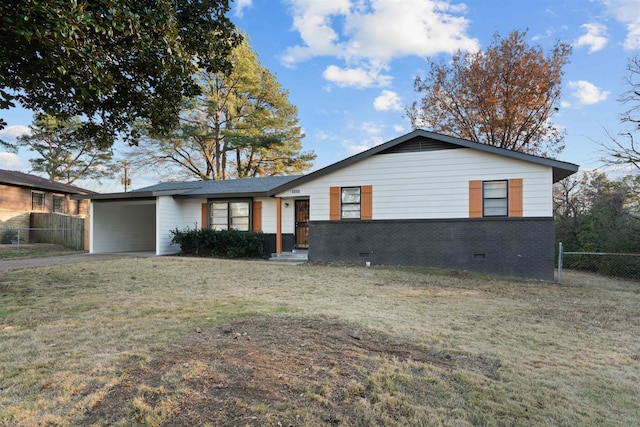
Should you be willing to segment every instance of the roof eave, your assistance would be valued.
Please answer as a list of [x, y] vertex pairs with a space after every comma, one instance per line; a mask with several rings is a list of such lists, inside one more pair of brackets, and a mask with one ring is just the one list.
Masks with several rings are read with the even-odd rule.
[[352, 156], [291, 181], [268, 191], [268, 195], [272, 196], [286, 190], [343, 168], [416, 137], [421, 136], [443, 142], [463, 147], [498, 155], [551, 167], [553, 170], [553, 181], [554, 183], [578, 171], [579, 166], [571, 163], [561, 161], [523, 153], [445, 135], [440, 134], [420, 129], [411, 132], [365, 151]]
[[133, 199], [155, 197], [156, 195], [152, 192], [122, 192], [120, 193], [108, 193], [88, 195], [79, 195], [81, 194], [70, 196], [74, 200], [81, 200], [85, 199], [98, 200], [123, 200], [127, 199], [131, 200]]
[[191, 194], [183, 194], [175, 195], [174, 198], [185, 199], [218, 199], [241, 198], [265, 197], [269, 197], [268, 191], [263, 191], [261, 192], [244, 192], [222, 193]]
[[53, 192], [69, 194], [90, 194], [94, 192], [86, 190], [79, 191], [68, 189], [62, 189], [50, 186], [44, 185], [39, 185], [31, 183], [24, 182], [11, 180], [3, 180], [0, 184], [22, 187], [30, 188], [40, 190], [45, 190]]

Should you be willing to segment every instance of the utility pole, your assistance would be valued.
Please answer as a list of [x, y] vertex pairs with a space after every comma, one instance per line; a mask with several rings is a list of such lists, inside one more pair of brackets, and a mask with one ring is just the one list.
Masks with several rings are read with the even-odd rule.
[[123, 161], [124, 169], [124, 177], [125, 178], [121, 179], [121, 182], [124, 186], [124, 192], [127, 192], [128, 188], [131, 184], [131, 180], [128, 176], [128, 163], [125, 159], [125, 161]]

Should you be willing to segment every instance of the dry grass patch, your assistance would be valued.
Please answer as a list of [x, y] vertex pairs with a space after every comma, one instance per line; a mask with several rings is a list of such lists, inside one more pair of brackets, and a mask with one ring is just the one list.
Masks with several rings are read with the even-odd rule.
[[630, 425], [637, 421], [640, 408], [640, 284], [565, 273], [569, 286], [488, 277], [404, 269], [309, 266], [290, 267], [264, 263], [164, 257], [116, 260], [5, 272], [0, 280], [0, 425], [247, 425], [439, 425], [590, 425]]
[[83, 252], [74, 250], [61, 245], [44, 243], [32, 243], [28, 244], [0, 244], [0, 260], [4, 260], [30, 258], [37, 258], [64, 255], [75, 254]]

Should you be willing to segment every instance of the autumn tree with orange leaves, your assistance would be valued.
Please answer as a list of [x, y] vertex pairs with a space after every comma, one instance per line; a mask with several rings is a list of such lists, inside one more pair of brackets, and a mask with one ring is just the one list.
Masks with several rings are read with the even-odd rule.
[[406, 111], [414, 129], [423, 128], [448, 135], [525, 153], [550, 157], [558, 155], [564, 148], [564, 134], [550, 119], [558, 109], [556, 105], [560, 98], [563, 66], [567, 64], [571, 53], [570, 45], [558, 41], [546, 56], [540, 46], [530, 46], [525, 39], [527, 32], [512, 31], [506, 39], [496, 34], [485, 51], [465, 52], [458, 51], [449, 62], [429, 60], [430, 70], [426, 76], [415, 78], [414, 89], [423, 96], [421, 100], [413, 103]]

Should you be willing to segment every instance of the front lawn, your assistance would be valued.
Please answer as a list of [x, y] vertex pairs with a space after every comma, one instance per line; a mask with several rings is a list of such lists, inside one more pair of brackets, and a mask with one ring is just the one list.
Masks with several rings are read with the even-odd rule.
[[124, 259], [9, 271], [0, 276], [0, 426], [71, 425], [270, 425], [274, 426], [357, 425], [634, 425], [640, 417], [640, 284], [565, 272], [566, 285], [496, 278], [458, 272], [339, 266], [283, 266], [262, 262], [170, 257]]

